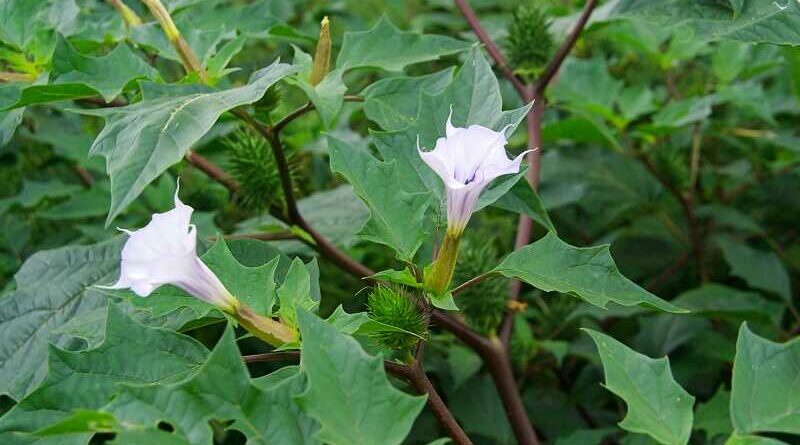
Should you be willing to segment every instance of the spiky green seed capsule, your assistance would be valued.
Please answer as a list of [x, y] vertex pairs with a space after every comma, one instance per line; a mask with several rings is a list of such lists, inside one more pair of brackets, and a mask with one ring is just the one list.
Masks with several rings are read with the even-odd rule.
[[508, 27], [509, 35], [507, 42], [507, 48], [511, 65], [517, 74], [529, 77], [534, 77], [538, 75], [552, 55], [554, 43], [549, 31], [549, 21], [547, 15], [537, 6], [530, 4], [519, 5], [513, 13], [511, 22]]
[[255, 111], [258, 118], [265, 121], [270, 121], [269, 117], [270, 113], [276, 109], [281, 100], [281, 91], [278, 85], [274, 85], [267, 89], [267, 90], [262, 98], [254, 104]]
[[401, 332], [387, 329], [376, 333], [372, 335], [378, 343], [389, 348], [400, 350], [409, 350], [416, 344], [420, 337], [425, 337], [427, 332], [427, 324], [423, 315], [418, 308], [414, 296], [398, 288], [381, 285], [374, 287], [368, 298], [368, 311], [370, 318], [383, 324], [402, 329], [408, 332]]
[[[479, 331], [486, 333], [494, 331], [500, 324], [506, 309], [506, 301], [508, 293], [507, 280], [495, 278], [489, 278], [461, 292], [457, 297], [457, 304], [466, 317], [469, 324]], [[479, 241], [476, 237], [468, 237], [463, 243], [459, 261], [455, 274], [454, 283], [463, 283], [469, 279], [482, 274], [494, 268], [499, 263], [499, 256], [494, 245], [483, 240]]]
[[[280, 187], [280, 181], [276, 164], [270, 148], [264, 140], [248, 130], [239, 129], [223, 141], [231, 154], [229, 170], [234, 179], [240, 184], [239, 199], [243, 207], [256, 211], [266, 209], [273, 205], [281, 203], [282, 195]], [[291, 167], [293, 158], [291, 151], [287, 155]]]

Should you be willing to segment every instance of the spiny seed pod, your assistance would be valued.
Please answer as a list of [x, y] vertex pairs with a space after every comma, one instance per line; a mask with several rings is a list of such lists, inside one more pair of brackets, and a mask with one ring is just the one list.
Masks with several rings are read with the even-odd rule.
[[509, 35], [507, 41], [507, 48], [511, 65], [519, 75], [532, 77], [537, 76], [551, 56], [553, 49], [553, 39], [549, 32], [549, 21], [547, 16], [539, 7], [532, 4], [522, 4], [513, 12], [511, 22], [508, 27]]
[[679, 146], [667, 145], [658, 149], [651, 150], [649, 153], [657, 169], [670, 183], [675, 184], [681, 189], [688, 187], [690, 180], [690, 172], [688, 167], [689, 161], [687, 154]]
[[[457, 296], [457, 304], [466, 317], [469, 324], [478, 330], [485, 333], [494, 331], [501, 323], [506, 307], [506, 302], [508, 290], [506, 280], [490, 278], [466, 289]], [[455, 272], [454, 283], [463, 283], [469, 279], [489, 271], [498, 264], [499, 257], [496, 247], [489, 241], [476, 242], [476, 238], [468, 237], [462, 244], [462, 249], [459, 262]]]
[[[234, 179], [240, 184], [239, 196], [241, 204], [246, 208], [252, 210], [263, 210], [274, 204], [279, 204], [283, 196], [280, 192], [280, 181], [276, 164], [270, 148], [266, 142], [251, 131], [239, 129], [223, 141], [231, 155], [229, 170]], [[290, 151], [287, 155], [291, 166], [294, 157]]]
[[281, 98], [281, 91], [278, 85], [274, 85], [267, 89], [267, 90], [261, 99], [255, 103], [254, 107], [257, 115], [264, 120], [268, 120], [269, 114], [277, 108]]
[[427, 324], [425, 318], [418, 308], [414, 296], [399, 288], [379, 285], [374, 287], [368, 298], [368, 311], [370, 318], [381, 323], [401, 329], [408, 332], [392, 330], [383, 330], [372, 335], [380, 345], [399, 350], [408, 350], [416, 344], [420, 337], [425, 337], [427, 332]]

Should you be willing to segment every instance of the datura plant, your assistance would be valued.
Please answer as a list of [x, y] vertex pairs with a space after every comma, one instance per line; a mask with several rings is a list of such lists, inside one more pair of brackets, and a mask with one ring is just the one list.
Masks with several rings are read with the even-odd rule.
[[528, 0], [517, 2], [242, 0], [0, 0], [0, 400], [0, 445], [649, 445], [800, 445], [800, 314], [797, 287], [800, 268], [800, 149], [800, 2], [792, 0]]

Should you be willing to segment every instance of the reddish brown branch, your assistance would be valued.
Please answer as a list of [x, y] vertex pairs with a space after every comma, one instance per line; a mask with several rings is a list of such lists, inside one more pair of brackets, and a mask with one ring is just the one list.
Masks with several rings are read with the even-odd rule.
[[585, 5], [579, 17], [566, 39], [559, 48], [542, 73], [537, 80], [534, 87], [534, 96], [540, 96], [548, 86], [550, 82], [557, 73], [567, 56], [574, 46], [577, 40], [587, 23], [592, 13], [597, 5], [597, 0], [588, 0]]
[[466, 0], [454, 0], [456, 5], [481, 43], [483, 44], [490, 56], [495, 62], [498, 68], [506, 78], [510, 81], [521, 97], [525, 98], [528, 94], [528, 88], [520, 78], [514, 74], [512, 69], [506, 61], [499, 48], [484, 29], [475, 13]]
[[489, 344], [477, 351], [481, 356], [486, 364], [496, 386], [510, 424], [519, 444], [536, 445], [540, 443], [521, 398], [514, 377], [506, 346], [498, 339], [486, 340]]
[[78, 165], [74, 165], [73, 169], [75, 173], [81, 181], [85, 187], [89, 188], [93, 186], [94, 182], [93, 178], [88, 170]]
[[667, 268], [663, 272], [646, 283], [644, 287], [651, 292], [659, 287], [667, 280], [680, 270], [689, 260], [689, 254], [684, 253], [680, 256]]
[[[538, 190], [540, 180], [541, 162], [541, 128], [542, 118], [546, 104], [544, 94], [545, 90], [559, 70], [565, 59], [576, 43], [589, 18], [597, 5], [597, 0], [589, 0], [585, 5], [578, 19], [568, 35], [533, 86], [525, 89], [521, 95], [526, 102], [534, 101], [534, 107], [527, 120], [527, 128], [529, 137], [528, 149], [533, 150], [528, 156], [529, 167], [527, 178], [532, 187]], [[519, 219], [515, 244], [515, 250], [529, 244], [532, 235], [533, 223], [529, 217], [521, 215]], [[500, 329], [500, 339], [507, 347], [513, 326], [514, 315], [509, 313], [505, 316]], [[514, 279], [510, 284], [510, 298], [513, 302], [518, 299], [521, 291], [522, 283]]]
[[212, 179], [226, 187], [231, 192], [235, 194], [239, 189], [239, 184], [222, 169], [201, 155], [191, 150], [186, 153], [185, 157], [187, 161], [203, 172]]
[[423, 370], [420, 362], [416, 362], [414, 366], [404, 366], [404, 370], [406, 375], [404, 378], [416, 388], [420, 393], [427, 394], [427, 405], [438, 422], [443, 428], [454, 442], [459, 445], [471, 445], [473, 443], [458, 423]]
[[[311, 102], [309, 102], [304, 105], [296, 109], [288, 114], [272, 126], [272, 132], [276, 133], [280, 133], [284, 127], [299, 117], [315, 109], [315, 105]], [[364, 98], [354, 95], [348, 95], [343, 97], [345, 102], [363, 102]]]
[[456, 288], [452, 289], [451, 294], [454, 296], [468, 288], [477, 284], [492, 276], [492, 272], [486, 273], [475, 277], [457, 286]]

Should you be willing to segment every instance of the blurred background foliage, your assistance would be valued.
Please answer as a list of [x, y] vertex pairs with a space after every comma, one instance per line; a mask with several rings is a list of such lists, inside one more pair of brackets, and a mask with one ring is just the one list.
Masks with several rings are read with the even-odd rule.
[[[721, 444], [731, 431], [726, 401], [738, 327], [745, 319], [754, 333], [783, 341], [800, 333], [797, 286], [800, 269], [800, 174], [800, 144], [796, 128], [800, 111], [800, 51], [796, 47], [700, 38], [689, 26], [659, 26], [614, 15], [614, 1], [602, 3], [547, 93], [542, 132], [542, 176], [540, 195], [562, 239], [581, 247], [611, 242], [613, 255], [624, 275], [657, 295], [693, 311], [691, 315], [657, 314], [644, 309], [613, 306], [604, 312], [578, 300], [524, 288], [512, 338], [513, 363], [530, 417], [547, 442], [559, 445], [647, 444], [650, 438], [623, 432], [615, 425], [625, 411], [621, 403], [597, 384], [603, 376], [594, 346], [578, 327], [602, 329], [640, 352], [657, 358], [669, 353], [675, 378], [698, 399], [692, 444]], [[195, 220], [201, 237], [209, 242], [218, 234], [286, 233], [289, 229], [265, 213], [272, 206], [283, 206], [274, 161], [262, 142], [225, 117], [192, 149], [228, 170], [243, 186], [241, 196], [231, 201], [227, 190], [184, 161], [152, 184], [109, 228], [104, 225], [111, 193], [103, 159], [86, 155], [103, 122], [67, 110], [94, 105], [83, 100], [36, 105], [0, 114], [0, 281], [5, 296], [15, 289], [13, 275], [33, 252], [70, 244], [88, 244], [114, 237], [116, 227], [142, 227], [153, 213], [171, 208], [175, 179], [180, 176], [182, 199], [197, 209]], [[238, 35], [249, 36], [229, 64], [240, 69], [219, 80], [220, 85], [240, 85], [251, 72], [277, 58], [292, 60], [295, 46], [312, 55], [321, 18], [329, 16], [335, 56], [344, 32], [368, 29], [384, 15], [402, 29], [476, 40], [463, 18], [449, 0], [266, 1], [267, 15], [247, 13], [248, 1], [173, 0], [167, 3], [193, 46], [208, 62]], [[327, 126], [315, 112], [293, 121], [284, 131], [302, 211], [310, 223], [353, 256], [377, 270], [398, 266], [382, 246], [363, 242], [355, 234], [369, 213], [344, 182], [329, 170], [325, 134], [332, 134], [359, 150], [373, 150], [365, 136], [378, 126], [368, 121], [362, 104], [346, 102], [337, 120]], [[515, 443], [499, 399], [476, 354], [448, 334], [433, 331], [425, 365], [467, 432], [483, 445]], [[498, 42], [519, 75], [535, 78], [584, 3], [579, 0], [471, 1], [490, 35]], [[491, 207], [473, 217], [456, 275], [461, 282], [493, 267], [514, 244], [517, 216]], [[72, 3], [79, 11], [49, 18], [77, 51], [91, 55], [106, 54], [128, 32], [114, 9], [107, 3], [94, 0]], [[507, 280], [492, 277], [458, 297], [466, 321], [479, 332], [494, 333], [506, 311]], [[319, 260], [321, 313], [328, 313], [341, 303], [350, 311], [365, 311], [368, 297], [362, 282]], [[174, 54], [152, 23], [130, 32], [130, 44], [157, 68], [163, 81], [178, 82], [185, 76]], [[285, 83], [271, 89], [255, 107], [260, 118], [274, 122], [307, 102], [303, 90]], [[23, 57], [6, 41], [0, 59], [6, 71], [40, 73], [50, 64], [45, 43], [29, 45]], [[262, 249], [310, 259], [313, 252], [297, 240], [259, 241], [231, 240], [233, 253]], [[344, 77], [350, 95], [388, 75], [374, 70], [351, 70]], [[415, 76], [438, 72], [459, 63], [462, 53], [409, 67], [405, 74]], [[421, 444], [440, 436], [428, 412], [420, 417], [407, 443]], [[510, 84], [499, 76], [506, 110], [523, 105]], [[525, 148], [526, 134], [521, 128], [509, 141], [512, 153]], [[218, 325], [192, 331], [199, 338], [217, 338]], [[135, 101], [137, 88], [128, 88], [121, 98]], [[138, 1], [127, 3], [142, 16], [148, 16]], [[432, 246], [426, 244], [421, 255], [429, 257]], [[782, 437], [788, 443], [800, 443], [797, 438]]]

